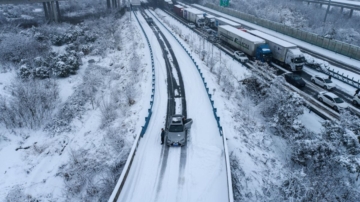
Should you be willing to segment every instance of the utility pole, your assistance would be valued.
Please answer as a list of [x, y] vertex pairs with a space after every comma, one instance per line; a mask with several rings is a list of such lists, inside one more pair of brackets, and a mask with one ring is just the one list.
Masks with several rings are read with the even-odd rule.
[[324, 23], [325, 23], [327, 16], [328, 13], [330, 8], [330, 1], [332, 0], [329, 0], [328, 3], [328, 5], [326, 13], [324, 19]]

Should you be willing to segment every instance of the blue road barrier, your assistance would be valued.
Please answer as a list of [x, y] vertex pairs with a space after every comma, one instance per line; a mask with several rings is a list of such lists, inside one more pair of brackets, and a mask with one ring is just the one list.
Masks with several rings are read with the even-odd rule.
[[152, 109], [154, 101], [155, 87], [155, 67], [153, 58], [153, 54], [151, 46], [148, 38], [141, 24], [138, 19], [136, 14], [133, 12], [136, 19], [141, 28], [142, 31], [145, 36], [150, 52], [151, 57], [152, 73], [152, 89], [151, 100], [153, 101], [150, 101], [150, 109], [148, 109], [148, 115], [149, 116], [145, 117], [145, 123], [143, 127], [142, 125], [142, 128], [140, 136], [143, 137], [146, 132], [148, 126], [152, 115]]

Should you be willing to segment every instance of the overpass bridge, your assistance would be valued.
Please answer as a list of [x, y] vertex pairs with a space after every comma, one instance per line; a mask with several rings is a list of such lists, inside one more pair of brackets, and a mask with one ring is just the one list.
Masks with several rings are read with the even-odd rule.
[[[47, 20], [58, 22], [60, 18], [60, 12], [59, 1], [73, 1], [71, 0], [0, 0], [0, 6], [6, 4], [17, 4], [15, 5], [22, 4], [42, 3], [45, 16]], [[106, 1], [107, 7], [108, 8], [118, 8], [120, 5], [120, 0], [103, 0]]]
[[340, 0], [299, 0], [301, 1], [308, 2], [309, 5], [311, 3], [320, 4], [320, 6], [324, 5], [328, 5], [328, 9], [331, 6], [336, 7], [340, 7], [342, 12], [344, 8], [347, 9], [351, 10], [350, 11], [349, 17], [353, 17], [352, 16], [354, 10], [360, 11], [360, 2], [358, 1]]

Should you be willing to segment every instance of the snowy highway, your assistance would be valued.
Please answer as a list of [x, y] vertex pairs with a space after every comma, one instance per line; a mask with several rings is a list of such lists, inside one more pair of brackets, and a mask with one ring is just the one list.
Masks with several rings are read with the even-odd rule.
[[[186, 96], [187, 116], [194, 121], [191, 129], [188, 134], [188, 139], [187, 146], [182, 148], [178, 147], [169, 147], [160, 145], [160, 129], [164, 127], [166, 118], [167, 104], [168, 96], [166, 92], [167, 86], [167, 71], [161, 48], [157, 39], [151, 28], [139, 12], [137, 12], [137, 16], [150, 40], [153, 50], [156, 73], [156, 87], [153, 110], [153, 114], [147, 130], [139, 145], [129, 173], [119, 196], [118, 201], [127, 201], [131, 202], [144, 201], [227, 201], [229, 198], [228, 194], [225, 155], [222, 139], [219, 133], [216, 121], [213, 115], [212, 107], [200, 77], [193, 63], [187, 54], [173, 37], [155, 18], [154, 21], [160, 30], [169, 42], [179, 64], [184, 84]], [[177, 113], [181, 107], [178, 102], [176, 108]], [[147, 10], [147, 15], [151, 15]]]

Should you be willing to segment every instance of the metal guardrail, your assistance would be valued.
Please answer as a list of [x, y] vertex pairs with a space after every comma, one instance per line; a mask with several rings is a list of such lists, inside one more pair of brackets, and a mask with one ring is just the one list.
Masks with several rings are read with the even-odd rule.
[[155, 70], [153, 56], [151, 45], [145, 31], [144, 30], [135, 13], [136, 12], [133, 12], [136, 19], [139, 24], [146, 39], [150, 50], [151, 59], [152, 67], [152, 91], [150, 105], [150, 109], [148, 109], [148, 115], [145, 119], [145, 124], [142, 128], [141, 132], [136, 138], [129, 155], [123, 170], [119, 179], [108, 201], [109, 202], [113, 202], [117, 201], [128, 175], [130, 171], [131, 166], [135, 156], [135, 154], [141, 139], [140, 139], [145, 133], [147, 129], [152, 113], [152, 109], [154, 100], [155, 88]]
[[354, 77], [350, 78], [349, 77], [347, 74], [346, 76], [342, 73], [341, 75], [338, 70], [336, 73], [334, 69], [332, 71], [330, 68], [326, 70], [328, 70], [328, 72], [324, 72], [324, 73], [333, 77], [334, 78], [338, 79], [338, 80], [343, 82], [347, 84], [356, 88], [360, 88], [360, 80], [356, 81], [355, 82]]
[[228, 196], [229, 197], [228, 202], [233, 202], [233, 194], [232, 183], [230, 166], [230, 162], [226, 140], [225, 134], [223, 134], [222, 126], [221, 126], [220, 122], [220, 118], [217, 114], [217, 109], [214, 105], [214, 101], [210, 98], [212, 98], [212, 94], [210, 92], [206, 82], [204, 76], [196, 62], [191, 54], [179, 40], [159, 19], [150, 11], [150, 14], [168, 31], [176, 40], [186, 52], [196, 67], [202, 79], [203, 83], [208, 95], [208, 97], [211, 103], [213, 111], [213, 114], [217, 122], [217, 127], [218, 125], [219, 132], [222, 137], [225, 153], [225, 160], [227, 176]]

